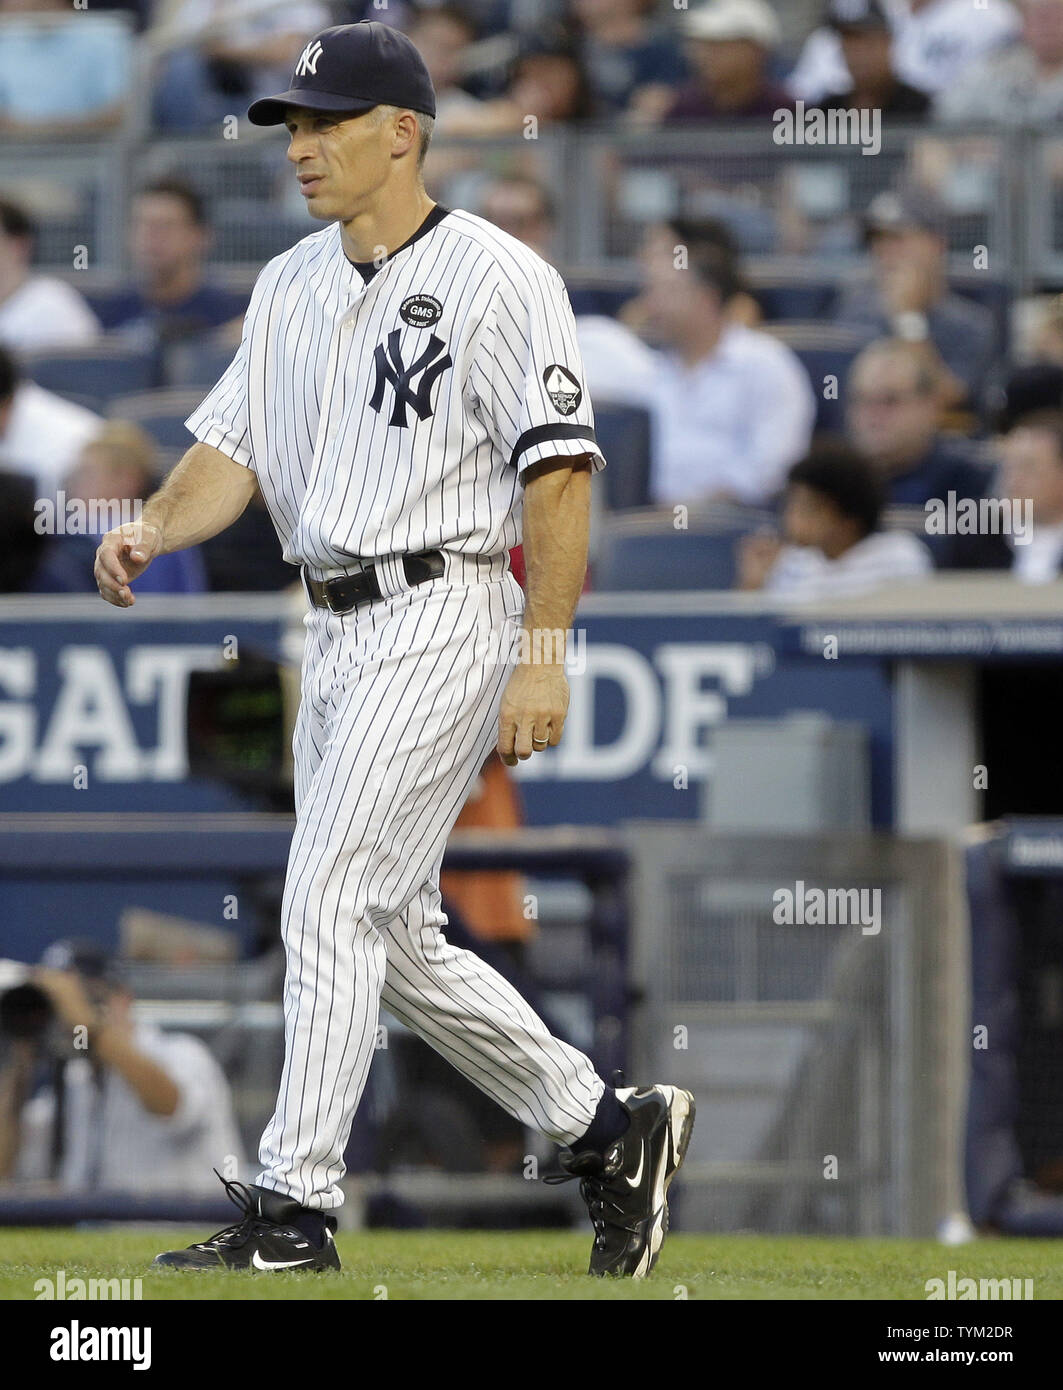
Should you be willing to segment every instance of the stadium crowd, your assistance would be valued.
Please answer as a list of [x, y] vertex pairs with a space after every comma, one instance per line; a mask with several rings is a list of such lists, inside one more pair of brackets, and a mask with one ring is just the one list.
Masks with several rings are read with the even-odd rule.
[[[624, 294], [569, 281], [591, 395], [609, 439], [631, 440], [632, 411], [647, 419], [646, 458], [618, 444], [606, 474], [605, 509], [683, 509], [734, 551], [724, 584], [808, 598], [923, 580], [934, 568], [993, 567], [1034, 583], [1058, 576], [1063, 565], [1063, 307], [1045, 293], [1016, 333], [1016, 305], [950, 273], [949, 209], [941, 189], [958, 167], [937, 150], [937, 177], [905, 178], [866, 201], [850, 233], [855, 273], [837, 281], [801, 323], [778, 309], [752, 272], [760, 252], [829, 252], [835, 232], [781, 206], [767, 219], [722, 178], [711, 214], [646, 211], [624, 263], [632, 275]], [[437, 141], [425, 172], [431, 194], [481, 213], [567, 270], [557, 248], [557, 193], [523, 157], [479, 159], [467, 142], [527, 134], [527, 122], [652, 130], [767, 130], [780, 111], [864, 111], [922, 129], [1045, 127], [1063, 115], [1063, 0], [986, 0], [974, 16], [968, 0], [820, 0], [773, 6], [765, 0], [705, 0], [682, 7], [651, 0], [457, 0], [444, 4], [302, 3], [236, 7], [221, 0], [134, 0], [73, 11], [64, 0], [0, 0], [0, 123], [8, 139], [116, 138], [137, 118], [164, 139], [205, 134], [286, 78], [308, 36], [329, 24], [372, 18], [406, 28], [425, 56], [438, 92]], [[142, 500], [182, 446], [181, 422], [234, 350], [248, 293], [215, 275], [211, 196], [188, 167], [141, 180], [127, 210], [127, 283], [81, 294], [76, 274], [37, 269], [38, 216], [17, 189], [0, 187], [0, 528], [7, 543], [0, 582], [8, 592], [92, 592], [91, 535], [41, 534], [42, 501]], [[235, 530], [188, 556], [155, 566], [140, 586], [173, 592], [279, 588], [292, 581], [262, 506], [252, 506]], [[1033, 506], [1032, 540], [929, 534], [926, 505], [956, 499], [1021, 496]], [[149, 110], [136, 116], [137, 73], [148, 72]]]

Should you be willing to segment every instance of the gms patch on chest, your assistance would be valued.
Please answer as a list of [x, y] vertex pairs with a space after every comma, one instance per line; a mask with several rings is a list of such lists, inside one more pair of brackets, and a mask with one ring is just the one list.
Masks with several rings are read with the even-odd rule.
[[400, 318], [408, 325], [414, 327], [430, 327], [439, 322], [443, 311], [442, 305], [438, 299], [429, 294], [417, 294], [405, 299], [400, 308]]

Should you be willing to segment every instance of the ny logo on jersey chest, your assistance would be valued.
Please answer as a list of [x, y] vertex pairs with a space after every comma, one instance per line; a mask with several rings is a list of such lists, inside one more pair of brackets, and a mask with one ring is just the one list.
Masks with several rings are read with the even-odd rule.
[[[388, 336], [386, 348], [383, 344], [377, 346], [374, 356], [376, 375], [374, 393], [368, 404], [378, 414], [384, 401], [386, 383], [390, 383], [395, 393], [389, 426], [407, 427], [407, 406], [411, 406], [421, 421], [432, 415], [431, 393], [436, 380], [453, 363], [449, 352], [442, 356], [447, 345], [433, 333], [420, 355], [408, 367], [403, 361], [400, 348], [401, 330], [393, 330]], [[418, 375], [421, 381], [413, 385]]]

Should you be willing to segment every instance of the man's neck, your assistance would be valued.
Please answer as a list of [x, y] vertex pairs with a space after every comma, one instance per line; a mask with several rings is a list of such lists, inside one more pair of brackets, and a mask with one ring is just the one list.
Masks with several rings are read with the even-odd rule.
[[182, 302], [191, 296], [201, 285], [203, 281], [202, 267], [197, 263], [181, 266], [153, 277], [147, 283], [145, 294], [149, 302], [156, 305], [166, 306]]
[[408, 241], [428, 217], [435, 205], [422, 186], [412, 191], [405, 190], [399, 195], [381, 199], [371, 208], [360, 212], [348, 220], [341, 220], [341, 241], [346, 259], [359, 264], [366, 264], [381, 261]]
[[30, 276], [30, 271], [25, 267], [13, 266], [8, 269], [0, 272], [0, 302], [6, 301], [22, 287]]
[[749, 106], [762, 94], [765, 84], [763, 76], [759, 73], [748, 77], [744, 76], [738, 77], [726, 84], [720, 83], [713, 88], [712, 97], [715, 105], [722, 111], [734, 110]]
[[838, 528], [836, 532], [825, 540], [820, 548], [828, 560], [834, 561], [840, 558], [867, 536], [854, 526], [850, 525], [843, 525]]
[[886, 104], [897, 85], [897, 78], [887, 74], [880, 82], [868, 82], [855, 88], [845, 97], [849, 106], [859, 109], [875, 109]]
[[726, 328], [726, 323], [722, 321], [711, 325], [699, 325], [686, 336], [674, 344], [674, 350], [685, 367], [690, 368], [711, 356], [716, 352]]
[[925, 462], [932, 451], [934, 442], [933, 438], [913, 449], [887, 454], [878, 453], [875, 460], [878, 466], [888, 478], [900, 477], [914, 471]]

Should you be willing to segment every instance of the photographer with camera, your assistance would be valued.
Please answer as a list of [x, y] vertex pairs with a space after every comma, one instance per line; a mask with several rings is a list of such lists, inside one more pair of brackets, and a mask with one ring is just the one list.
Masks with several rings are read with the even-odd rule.
[[8, 1044], [0, 1075], [0, 1180], [52, 1180], [66, 1190], [213, 1192], [212, 1170], [243, 1161], [228, 1083], [207, 1046], [189, 1034], [164, 1032], [134, 1019], [132, 993], [124, 987], [107, 955], [91, 942], [60, 941], [47, 948], [40, 967], [0, 996], [0, 1030]]

